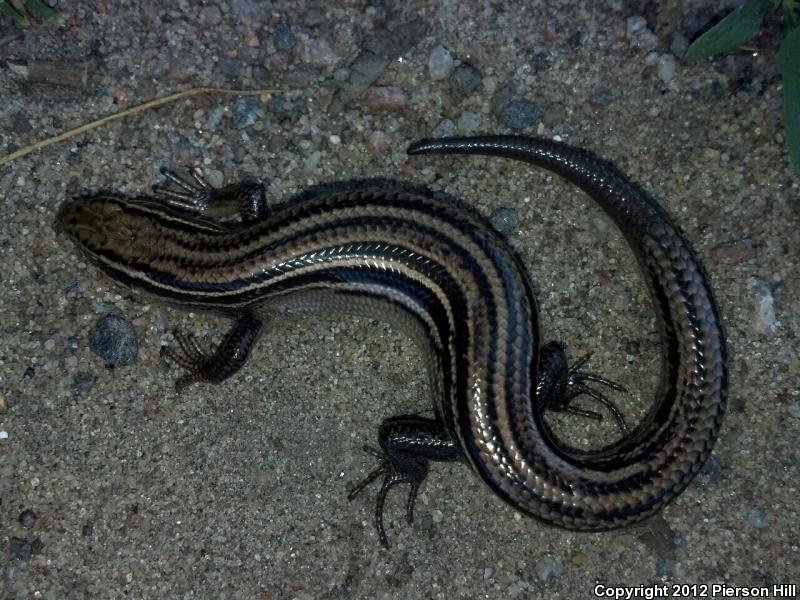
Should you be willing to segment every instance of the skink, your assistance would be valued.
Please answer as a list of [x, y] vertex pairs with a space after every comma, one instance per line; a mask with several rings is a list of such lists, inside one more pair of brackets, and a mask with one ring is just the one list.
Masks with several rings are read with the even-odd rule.
[[[638, 260], [658, 316], [663, 352], [661, 383], [651, 410], [635, 429], [615, 443], [594, 451], [577, 450], [556, 438], [543, 418], [544, 411], [569, 409], [571, 399], [585, 393], [608, 404], [596, 386], [614, 384], [570, 367], [561, 344], [540, 342], [536, 302], [525, 267], [501, 236], [464, 203], [419, 187], [394, 182], [368, 181], [318, 187], [280, 205], [267, 204], [261, 185], [246, 182], [218, 190], [175, 176], [153, 196], [130, 197], [115, 193], [93, 193], [64, 203], [56, 223], [98, 267], [117, 281], [175, 305], [230, 314], [235, 323], [219, 347], [211, 353], [190, 335], [177, 335], [178, 347], [164, 350], [167, 357], [187, 370], [178, 387], [198, 381], [220, 383], [242, 367], [265, 321], [275, 316], [334, 309], [379, 314], [400, 324], [421, 342], [432, 372], [434, 418], [406, 415], [386, 419], [379, 428], [379, 466], [350, 493], [353, 498], [371, 481], [382, 477], [375, 514], [379, 538], [387, 546], [382, 507], [388, 490], [399, 483], [410, 484], [406, 516], [411, 522], [417, 490], [427, 475], [430, 461], [465, 460], [494, 493], [518, 510], [549, 523], [576, 530], [605, 530], [637, 522], [656, 512], [685, 489], [707, 459], [718, 434], [726, 403], [726, 348], [719, 314], [703, 268], [681, 232], [647, 195], [610, 164], [584, 150], [547, 140], [508, 136], [422, 140], [408, 148], [411, 155], [458, 153], [504, 157], [523, 161], [557, 173], [590, 195], [618, 226]], [[239, 222], [212, 220], [208, 215], [237, 211]]]

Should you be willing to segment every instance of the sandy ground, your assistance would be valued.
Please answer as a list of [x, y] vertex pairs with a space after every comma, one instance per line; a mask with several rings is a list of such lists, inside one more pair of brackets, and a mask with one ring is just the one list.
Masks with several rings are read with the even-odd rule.
[[[798, 504], [800, 397], [798, 393], [798, 175], [789, 167], [783, 146], [780, 79], [773, 68], [779, 32], [774, 23], [749, 52], [685, 66], [671, 55], [683, 41], [660, 42], [629, 18], [643, 15], [654, 29], [652, 8], [642, 2], [405, 2], [287, 2], [176, 3], [171, 11], [152, 1], [100, 2], [93, 11], [70, 2], [60, 2], [64, 24], [31, 30], [2, 48], [8, 62], [87, 62], [88, 84], [81, 90], [27, 81], [3, 68], [0, 80], [0, 154], [158, 96], [195, 86], [277, 90], [263, 97], [199, 96], [133, 115], [0, 167], [2, 281], [0, 315], [0, 598], [593, 598], [597, 586], [658, 586], [678, 584], [753, 586], [800, 583]], [[431, 407], [418, 351], [398, 330], [368, 319], [309, 320], [272, 325], [242, 372], [220, 387], [196, 386], [178, 396], [158, 353], [176, 327], [218, 340], [227, 324], [218, 318], [161, 307], [106, 280], [51, 229], [54, 210], [63, 197], [99, 187], [146, 193], [161, 167], [201, 165], [216, 184], [250, 175], [266, 180], [271, 198], [285, 197], [317, 182], [364, 177], [403, 179], [446, 191], [472, 204], [505, 230], [535, 279], [544, 338], [565, 340], [573, 358], [592, 351], [592, 368], [627, 385], [633, 394], [614, 398], [632, 421], [651, 403], [659, 352], [648, 301], [630, 253], [612, 225], [583, 195], [551, 176], [507, 161], [462, 158], [408, 159], [403, 149], [416, 138], [456, 132], [510, 132], [559, 138], [609, 157], [653, 195], [679, 222], [705, 263], [725, 320], [730, 352], [730, 408], [710, 465], [679, 499], [642, 527], [602, 534], [580, 534], [546, 527], [505, 507], [464, 465], [437, 465], [423, 489], [412, 528], [403, 520], [403, 493], [391, 494], [386, 515], [391, 551], [380, 547], [372, 523], [374, 488], [350, 503], [345, 492], [375, 465], [363, 450], [384, 417]], [[593, 444], [614, 433], [612, 424], [560, 417], [555, 426], [574, 444]], [[689, 37], [721, 7], [686, 1], [679, 31]], [[109, 333], [117, 359], [102, 358], [102, 332]]]

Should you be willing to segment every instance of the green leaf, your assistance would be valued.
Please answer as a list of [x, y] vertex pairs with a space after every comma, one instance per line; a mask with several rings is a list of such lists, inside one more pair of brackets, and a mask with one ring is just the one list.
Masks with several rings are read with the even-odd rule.
[[724, 18], [716, 25], [693, 42], [688, 49], [684, 57], [687, 60], [697, 60], [733, 50], [754, 37], [758, 33], [764, 16], [771, 4], [770, 0], [747, 0], [745, 4], [735, 10]]
[[10, 18], [16, 22], [19, 26], [23, 27], [27, 27], [31, 24], [26, 18], [17, 11], [4, 0], [0, 0], [0, 13]]
[[800, 171], [800, 27], [790, 30], [783, 41], [778, 56], [777, 65], [783, 79], [783, 87], [786, 141], [789, 158], [794, 167]]
[[39, 0], [25, 0], [25, 3], [30, 10], [32, 10], [36, 17], [42, 20], [51, 20], [59, 17], [58, 13], [48, 6]]

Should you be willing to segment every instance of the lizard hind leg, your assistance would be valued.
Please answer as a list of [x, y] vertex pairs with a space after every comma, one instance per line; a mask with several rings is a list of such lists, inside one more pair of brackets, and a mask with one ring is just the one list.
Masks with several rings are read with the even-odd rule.
[[602, 420], [602, 414], [595, 411], [579, 408], [573, 405], [573, 400], [582, 395], [588, 396], [601, 405], [611, 414], [622, 433], [628, 435], [629, 429], [622, 413], [610, 399], [590, 383], [604, 386], [616, 391], [627, 392], [626, 388], [613, 381], [595, 374], [580, 370], [588, 361], [592, 354], [584, 356], [569, 367], [564, 346], [557, 342], [551, 342], [542, 347], [540, 377], [537, 383], [536, 406], [540, 412], [547, 411], [564, 412], [597, 420]]
[[411, 486], [406, 501], [406, 519], [409, 524], [413, 524], [413, 515], [416, 498], [420, 487], [428, 475], [430, 461], [450, 461], [459, 459], [462, 453], [454, 440], [449, 437], [440, 423], [436, 420], [413, 415], [403, 415], [384, 420], [379, 429], [380, 452], [366, 447], [367, 452], [376, 456], [380, 465], [354, 486], [348, 494], [348, 499], [352, 500], [374, 481], [383, 476], [377, 496], [374, 517], [375, 525], [381, 544], [388, 549], [389, 545], [384, 525], [384, 509], [387, 496], [390, 489], [405, 482]]

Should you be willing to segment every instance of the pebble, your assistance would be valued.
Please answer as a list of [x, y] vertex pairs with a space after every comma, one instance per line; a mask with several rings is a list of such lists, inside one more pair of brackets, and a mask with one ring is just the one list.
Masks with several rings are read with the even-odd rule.
[[549, 557], [545, 557], [535, 564], [535, 571], [538, 578], [545, 583], [549, 583], [557, 578], [561, 575], [562, 568], [560, 563], [556, 560]]
[[235, 58], [221, 57], [219, 60], [218, 65], [221, 73], [227, 77], [233, 79], [237, 79], [241, 77], [243, 72], [243, 65], [241, 61]]
[[436, 127], [433, 132], [433, 137], [447, 137], [455, 135], [456, 131], [456, 126], [451, 119], [444, 119]]
[[531, 125], [535, 122], [538, 115], [537, 107], [533, 103], [526, 100], [511, 100], [501, 111], [499, 116], [501, 121], [505, 126], [515, 130], [521, 130]]
[[378, 155], [382, 154], [391, 148], [392, 143], [392, 139], [386, 132], [378, 130], [368, 131], [366, 135], [366, 140], [369, 147], [373, 154]]
[[1, 391], [0, 394], [0, 412], [4, 412], [7, 408], [7, 402], [5, 396]]
[[29, 540], [15, 537], [12, 537], [10, 541], [10, 550], [13, 557], [22, 560], [26, 560], [30, 559], [32, 552], [32, 545]]
[[136, 335], [130, 322], [121, 317], [113, 315], [107, 315], [98, 320], [89, 333], [89, 346], [92, 352], [104, 360], [107, 365], [115, 366], [126, 365], [134, 363], [137, 357], [138, 348]]
[[517, 229], [519, 222], [519, 214], [517, 210], [512, 208], [502, 207], [493, 212], [490, 216], [490, 223], [497, 231], [508, 237], [512, 235]]
[[667, 82], [673, 79], [676, 69], [676, 58], [670, 54], [662, 54], [660, 57], [657, 67], [657, 72], [658, 76], [662, 81]]
[[642, 16], [630, 16], [626, 22], [626, 36], [632, 48], [644, 51], [651, 51], [659, 45], [659, 39], [647, 26], [647, 20]]
[[766, 514], [762, 511], [758, 509], [752, 509], [747, 516], [747, 520], [750, 525], [758, 529], [761, 529], [767, 526], [768, 518]]
[[463, 63], [453, 70], [450, 80], [451, 86], [451, 95], [455, 101], [461, 101], [473, 93], [480, 85], [482, 78], [480, 71], [467, 63]]
[[366, 108], [375, 111], [401, 111], [408, 107], [409, 100], [408, 96], [402, 88], [395, 86], [374, 86], [368, 88], [363, 98], [363, 102]]
[[211, 4], [202, 7], [200, 11], [200, 19], [206, 24], [212, 26], [218, 26], [222, 21], [222, 14], [220, 9], [218, 6]]
[[483, 576], [484, 580], [489, 581], [494, 577], [494, 569], [491, 567], [487, 567], [484, 569]]
[[448, 78], [451, 74], [454, 68], [454, 59], [448, 50], [441, 45], [437, 45], [431, 52], [429, 56], [428, 65], [429, 75], [432, 80], [443, 80]]
[[468, 111], [464, 111], [459, 115], [457, 126], [460, 133], [468, 134], [476, 131], [480, 127], [481, 121], [481, 116], [477, 113]]
[[337, 63], [339, 59], [333, 50], [330, 44], [326, 39], [318, 38], [310, 38], [307, 43], [306, 48], [309, 63], [315, 67], [325, 67], [333, 65]]
[[78, 372], [73, 378], [71, 385], [72, 394], [74, 398], [79, 399], [88, 396], [95, 383], [95, 379], [91, 374], [84, 372]]
[[778, 328], [778, 322], [776, 317], [775, 304], [772, 287], [769, 282], [763, 279], [755, 277], [748, 278], [747, 287], [750, 304], [753, 313], [749, 319], [751, 330], [757, 334], [764, 335], [776, 335]]
[[296, 43], [296, 37], [292, 31], [288, 23], [284, 22], [280, 22], [274, 31], [273, 38], [274, 45], [277, 51], [285, 51], [294, 47]]
[[33, 510], [29, 509], [25, 509], [19, 514], [18, 518], [18, 522], [25, 528], [29, 528], [33, 527], [37, 519], [37, 515]]
[[720, 479], [722, 472], [722, 465], [716, 455], [712, 454], [701, 469], [696, 478], [697, 484], [704, 488], [708, 488], [715, 484]]
[[573, 564], [580, 567], [584, 566], [588, 563], [589, 557], [585, 553], [581, 552], [576, 552], [578, 553], [573, 554], [570, 559]]
[[711, 249], [710, 256], [714, 262], [726, 264], [739, 264], [756, 258], [756, 249], [754, 241], [749, 239], [744, 239], [718, 245]]
[[791, 417], [795, 419], [800, 419], [800, 402], [794, 402], [788, 407], [788, 412]]
[[674, 33], [670, 47], [670, 52], [674, 55], [678, 57], [683, 57], [685, 54], [689, 46], [689, 41], [683, 34], [679, 33]]
[[255, 48], [259, 47], [261, 43], [260, 39], [256, 33], [252, 31], [247, 31], [244, 37], [244, 45], [250, 48]]
[[257, 119], [258, 102], [258, 98], [253, 96], [244, 96], [236, 99], [234, 103], [232, 112], [234, 125], [239, 129], [243, 129], [253, 125]]

